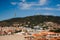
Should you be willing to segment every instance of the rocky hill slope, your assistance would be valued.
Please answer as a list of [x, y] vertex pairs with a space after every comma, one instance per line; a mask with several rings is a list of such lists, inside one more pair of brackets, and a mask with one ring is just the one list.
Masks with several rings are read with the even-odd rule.
[[31, 24], [37, 25], [41, 23], [48, 22], [52, 22], [58, 24], [60, 24], [60, 16], [54, 16], [48, 15], [50, 16], [44, 15], [35, 15], [33, 16], [29, 16], [21, 18], [17, 17], [18, 18], [7, 19], [9, 20], [0, 21], [0, 26], [1, 26], [5, 25], [3, 26], [7, 25], [7, 26], [11, 25], [15, 23], [24, 24], [22, 25], [27, 24], [28, 24], [29, 21], [31, 23], [28, 25], [33, 25]]

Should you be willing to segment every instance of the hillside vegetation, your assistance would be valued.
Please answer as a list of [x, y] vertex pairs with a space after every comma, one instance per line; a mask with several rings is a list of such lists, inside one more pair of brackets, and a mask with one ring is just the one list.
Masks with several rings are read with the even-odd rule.
[[48, 15], [50, 16], [44, 15], [35, 15], [33, 16], [29, 16], [21, 18], [17, 17], [18, 18], [13, 18], [8, 20], [0, 21], [0, 26], [6, 26], [7, 24], [7, 26], [11, 25], [15, 23], [24, 24], [22, 25], [27, 24], [28, 24], [29, 21], [31, 23], [28, 25], [33, 25], [31, 24], [37, 25], [41, 23], [47, 22], [51, 22], [55, 23], [60, 24], [60, 17], [58, 16], [52, 16]]

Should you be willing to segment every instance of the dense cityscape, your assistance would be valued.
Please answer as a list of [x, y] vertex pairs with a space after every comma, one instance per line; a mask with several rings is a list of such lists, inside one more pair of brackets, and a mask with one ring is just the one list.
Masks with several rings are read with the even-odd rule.
[[[35, 23], [34, 24], [32, 23], [32, 25], [31, 25], [31, 22], [30, 22], [31, 20], [29, 19], [30, 21], [26, 21], [24, 22], [20, 20], [22, 22], [17, 22], [15, 21], [16, 19], [14, 19], [15, 22], [12, 22], [13, 24], [5, 25], [8, 24], [7, 21], [2, 21], [0, 22], [0, 36], [6, 36], [7, 35], [8, 36], [9, 35], [10, 36], [10, 35], [21, 35], [22, 36], [22, 35], [25, 35], [20, 39], [23, 40], [24, 37], [24, 40], [60, 40], [60, 25], [58, 23], [54, 23], [54, 22], [48, 22], [48, 19], [47, 22], [43, 20], [44, 22], [39, 23], [37, 20], [38, 23], [36, 24]], [[38, 15], [38, 18], [40, 15]], [[34, 17], [36, 18], [37, 16]], [[36, 21], [33, 21], [36, 22]], [[11, 22], [11, 20], [10, 21]], [[21, 35], [21, 34], [23, 34]], [[32, 17], [31, 18], [32, 18]], [[18, 19], [17, 19], [18, 20]], [[35, 20], [35, 19], [34, 19]], [[38, 20], [38, 19], [37, 19]], [[41, 20], [41, 19], [40, 19]], [[6, 24], [5, 24], [6, 23]]]

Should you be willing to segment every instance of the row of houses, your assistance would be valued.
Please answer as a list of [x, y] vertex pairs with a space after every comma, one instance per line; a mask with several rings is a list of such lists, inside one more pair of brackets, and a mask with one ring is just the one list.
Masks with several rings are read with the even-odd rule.
[[2, 35], [13, 34], [16, 32], [18, 32], [22, 30], [22, 28], [16, 27], [0, 27], [0, 35]]
[[39, 33], [35, 33], [30, 36], [29, 36], [24, 37], [28, 40], [60, 40], [60, 33], [56, 33], [52, 32], [43, 31]]

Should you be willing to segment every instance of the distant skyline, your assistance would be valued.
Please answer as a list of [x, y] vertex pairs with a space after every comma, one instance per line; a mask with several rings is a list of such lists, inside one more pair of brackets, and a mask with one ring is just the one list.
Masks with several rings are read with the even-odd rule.
[[[53, 15], [53, 16], [60, 16], [60, 0], [0, 0], [0, 20], [6, 20], [6, 19], [14, 18], [15, 16], [14, 15], [16, 15], [16, 17], [26, 17], [26, 16], [36, 15], [36, 14], [40, 14], [40, 15]], [[16, 14], [15, 14], [16, 13]]]

